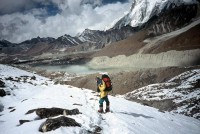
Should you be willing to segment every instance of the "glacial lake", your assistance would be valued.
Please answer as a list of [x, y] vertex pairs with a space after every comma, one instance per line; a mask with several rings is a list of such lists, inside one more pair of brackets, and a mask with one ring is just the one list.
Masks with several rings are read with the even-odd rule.
[[39, 69], [43, 69], [47, 71], [48, 72], [54, 72], [59, 71], [66, 72], [70, 74], [88, 74], [97, 73], [104, 72], [109, 69], [94, 69], [87, 67], [89, 66], [83, 65], [40, 65], [38, 66], [34, 66]]
[[36, 68], [46, 70], [48, 72], [54, 72], [59, 71], [66, 72], [70, 74], [89, 74], [98, 73], [109, 72], [124, 71], [137, 70], [141, 70], [137, 68], [107, 68], [97, 69], [93, 69], [85, 65], [38, 65], [40, 66], [35, 66]]

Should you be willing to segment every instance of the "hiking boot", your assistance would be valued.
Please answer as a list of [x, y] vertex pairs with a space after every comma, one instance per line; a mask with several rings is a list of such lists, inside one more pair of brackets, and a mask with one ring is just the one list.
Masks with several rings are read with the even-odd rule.
[[105, 112], [110, 112], [110, 110], [109, 106], [106, 106]]
[[98, 112], [101, 113], [105, 112], [103, 111], [103, 107], [99, 107], [99, 108]]

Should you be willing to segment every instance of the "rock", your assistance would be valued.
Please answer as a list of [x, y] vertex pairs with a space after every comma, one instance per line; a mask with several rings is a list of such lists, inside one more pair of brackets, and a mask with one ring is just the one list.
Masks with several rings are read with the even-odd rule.
[[8, 91], [7, 90], [6, 95], [11, 95], [11, 93], [12, 92]]
[[0, 87], [5, 87], [5, 83], [4, 82], [0, 80]]
[[27, 100], [29, 99], [25, 99], [20, 102], [23, 102]]
[[4, 79], [12, 81], [15, 80], [11, 77], [9, 77]]
[[91, 127], [93, 128], [93, 131], [89, 130], [88, 131], [89, 134], [101, 134], [102, 128], [96, 125]]
[[0, 97], [6, 96], [6, 92], [2, 89], [0, 89]]
[[31, 109], [33, 110], [29, 110], [26, 114], [30, 114], [36, 111], [38, 109]]
[[58, 108], [40, 108], [35, 110], [37, 115], [41, 118], [41, 119], [46, 118], [52, 117], [60, 115], [73, 115], [80, 114], [79, 110], [78, 109], [74, 109], [70, 110]]
[[84, 106], [82, 104], [74, 103], [73, 105]]
[[13, 109], [9, 112], [13, 112], [17, 109]]
[[19, 120], [20, 125], [24, 124], [22, 123], [30, 122], [30, 120]]
[[72, 115], [81, 114], [78, 109], [66, 110], [66, 108], [63, 112], [64, 115]]
[[60, 117], [52, 119], [48, 119], [43, 123], [41, 125], [39, 129], [40, 132], [45, 132], [49, 131], [54, 130], [62, 126], [66, 127], [71, 126], [75, 126], [80, 127], [82, 126], [73, 119], [63, 116]]
[[102, 128], [98, 126], [95, 126], [95, 131], [92, 133], [96, 134], [100, 134], [100, 133], [102, 130]]
[[37, 77], [33, 76], [32, 75], [31, 80], [36, 80], [36, 78]]

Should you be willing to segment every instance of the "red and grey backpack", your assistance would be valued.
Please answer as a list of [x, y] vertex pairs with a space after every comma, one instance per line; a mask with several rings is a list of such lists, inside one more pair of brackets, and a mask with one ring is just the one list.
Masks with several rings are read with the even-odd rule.
[[109, 76], [105, 74], [103, 74], [102, 77], [102, 79], [105, 83], [106, 87], [104, 91], [111, 91], [112, 89], [112, 83]]

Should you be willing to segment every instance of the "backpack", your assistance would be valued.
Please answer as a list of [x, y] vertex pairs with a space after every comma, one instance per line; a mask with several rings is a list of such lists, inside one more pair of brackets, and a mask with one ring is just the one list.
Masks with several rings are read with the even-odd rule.
[[106, 87], [104, 90], [105, 91], [111, 91], [112, 89], [112, 83], [108, 75], [104, 74], [103, 76], [102, 74], [102, 79], [105, 83]]

